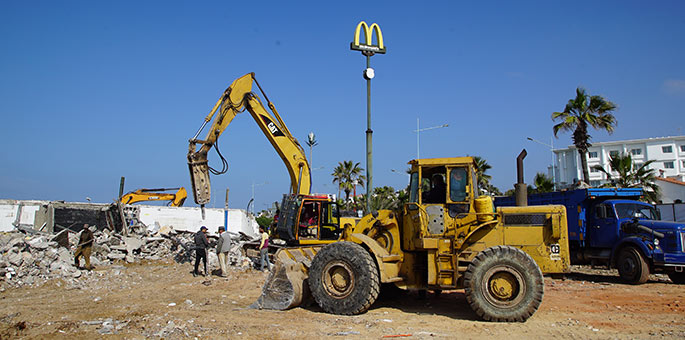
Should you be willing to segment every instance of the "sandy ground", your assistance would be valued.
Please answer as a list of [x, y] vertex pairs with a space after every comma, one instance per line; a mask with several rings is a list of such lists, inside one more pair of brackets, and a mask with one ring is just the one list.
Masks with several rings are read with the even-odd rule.
[[267, 274], [257, 271], [232, 270], [228, 278], [192, 276], [190, 265], [171, 262], [156, 262], [129, 266], [112, 266], [100, 268], [80, 279], [81, 286], [68, 288], [62, 281], [52, 281], [42, 286], [10, 289], [0, 293], [0, 339], [19, 338], [112, 338], [132, 339], [155, 338], [291, 339], [296, 338], [371, 339], [391, 338], [408, 339], [500, 338], [505, 339], [556, 338], [644, 339], [649, 338], [685, 338], [685, 286], [672, 284], [667, 278], [654, 276], [647, 284], [636, 286], [621, 284], [615, 276], [596, 275], [597, 271], [578, 269], [564, 279], [546, 278], [544, 301], [535, 315], [525, 323], [491, 323], [478, 320], [467, 304], [462, 291], [449, 292], [436, 296], [430, 294], [423, 300], [415, 293], [398, 294], [393, 297], [382, 297], [367, 313], [356, 316], [340, 316], [323, 313], [317, 306], [301, 307], [285, 311], [254, 310], [247, 308], [258, 296]]

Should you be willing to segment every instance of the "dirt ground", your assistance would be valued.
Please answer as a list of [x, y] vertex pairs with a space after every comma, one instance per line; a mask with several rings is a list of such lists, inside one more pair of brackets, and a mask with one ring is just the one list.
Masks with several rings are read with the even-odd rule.
[[634, 286], [620, 283], [615, 275], [597, 275], [597, 271], [577, 267], [564, 279], [547, 278], [543, 303], [535, 315], [525, 323], [495, 323], [479, 321], [469, 307], [462, 291], [444, 292], [439, 296], [430, 295], [421, 300], [416, 293], [400, 294], [377, 301], [368, 312], [357, 316], [340, 316], [323, 313], [317, 306], [300, 307], [285, 311], [256, 310], [247, 308], [259, 295], [266, 273], [233, 269], [228, 277], [192, 277], [190, 265], [171, 262], [155, 262], [128, 266], [111, 266], [99, 268], [80, 279], [81, 286], [68, 288], [62, 281], [52, 281], [42, 286], [10, 289], [0, 293], [0, 339], [19, 338], [108, 338], [119, 339], [167, 338], [280, 339], [306, 338], [363, 339], [399, 338], [420, 339], [485, 338], [518, 339], [541, 338], [591, 338], [610, 339], [685, 338], [685, 286], [672, 284], [666, 277], [654, 276], [646, 285]]

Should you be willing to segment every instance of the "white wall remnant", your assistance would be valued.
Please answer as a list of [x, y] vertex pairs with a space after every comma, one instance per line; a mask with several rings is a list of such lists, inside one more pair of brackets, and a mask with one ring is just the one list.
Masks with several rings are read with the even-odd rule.
[[[206, 208], [206, 216], [204, 220], [202, 218], [200, 208], [180, 207], [152, 206], [139, 205], [140, 210], [139, 219], [150, 229], [154, 228], [155, 222], [161, 226], [171, 226], [175, 230], [196, 232], [203, 225], [209, 229], [210, 234], [216, 234], [219, 226], [224, 226], [224, 210], [215, 208]], [[228, 231], [234, 233], [242, 232], [250, 236], [254, 236], [258, 234], [258, 225], [254, 217], [248, 215], [245, 210], [239, 209], [228, 209]]]
[[[200, 208], [196, 207], [175, 207], [140, 205], [135, 205], [140, 211], [139, 219], [150, 229], [154, 228], [156, 224], [160, 226], [169, 226], [176, 230], [195, 232], [203, 225], [207, 227], [211, 234], [216, 234], [219, 226], [224, 226], [224, 209], [206, 208], [206, 219], [202, 219]], [[20, 203], [22, 207], [19, 223], [36, 229], [42, 226], [35, 226], [35, 214], [39, 209], [41, 205], [46, 205], [50, 201], [26, 200], [17, 200], [1, 199], [0, 204], [0, 232], [15, 231], [13, 223], [17, 220]], [[256, 236], [258, 232], [258, 224], [252, 215], [241, 209], [228, 209], [228, 232], [237, 233], [242, 232], [250, 236]]]
[[47, 204], [49, 201], [27, 200], [21, 200], [0, 199], [0, 232], [6, 232], [15, 230], [13, 223], [17, 220], [17, 215], [19, 212], [19, 205], [22, 204], [21, 215], [18, 222], [22, 225], [29, 225], [33, 227], [34, 223], [35, 212], [39, 209], [42, 204]]

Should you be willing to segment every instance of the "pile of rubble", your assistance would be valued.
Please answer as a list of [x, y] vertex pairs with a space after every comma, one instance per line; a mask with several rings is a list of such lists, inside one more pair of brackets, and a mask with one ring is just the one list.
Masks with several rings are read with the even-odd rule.
[[[74, 261], [74, 254], [79, 237], [79, 233], [69, 233], [68, 237], [70, 248], [62, 246], [55, 240], [55, 235], [35, 232], [27, 233], [23, 231], [0, 233], [0, 289], [29, 285], [37, 285], [51, 279], [76, 279], [90, 272], [84, 268], [76, 268]], [[115, 262], [123, 262], [130, 263], [168, 259], [181, 263], [194, 261], [195, 253], [194, 249], [193, 232], [176, 232], [173, 228], [157, 226], [150, 231], [145, 228], [132, 228], [132, 232], [125, 236], [106, 230], [99, 230], [94, 232], [95, 239], [90, 260], [93, 267], [109, 265]], [[248, 269], [252, 264], [251, 260], [243, 255], [241, 247], [244, 242], [252, 240], [245, 235], [232, 235], [234, 242], [232, 249], [229, 253], [229, 265]], [[208, 267], [213, 268], [218, 267], [218, 256], [211, 249], [208, 253]], [[210, 247], [214, 247], [217, 241], [210, 236]], [[86, 265], [81, 258], [81, 266]]]

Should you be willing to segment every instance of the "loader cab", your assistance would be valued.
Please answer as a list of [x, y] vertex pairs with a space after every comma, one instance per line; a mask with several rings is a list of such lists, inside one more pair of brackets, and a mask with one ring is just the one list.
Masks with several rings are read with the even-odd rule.
[[[427, 237], [437, 237], [453, 235], [458, 227], [473, 223], [476, 219], [474, 204], [475, 195], [478, 191], [476, 183], [475, 166], [471, 157], [423, 159], [410, 161], [411, 168], [410, 181], [410, 195], [409, 200], [404, 207], [404, 223], [412, 225], [411, 230]], [[406, 234], [407, 240], [412, 236]]]

